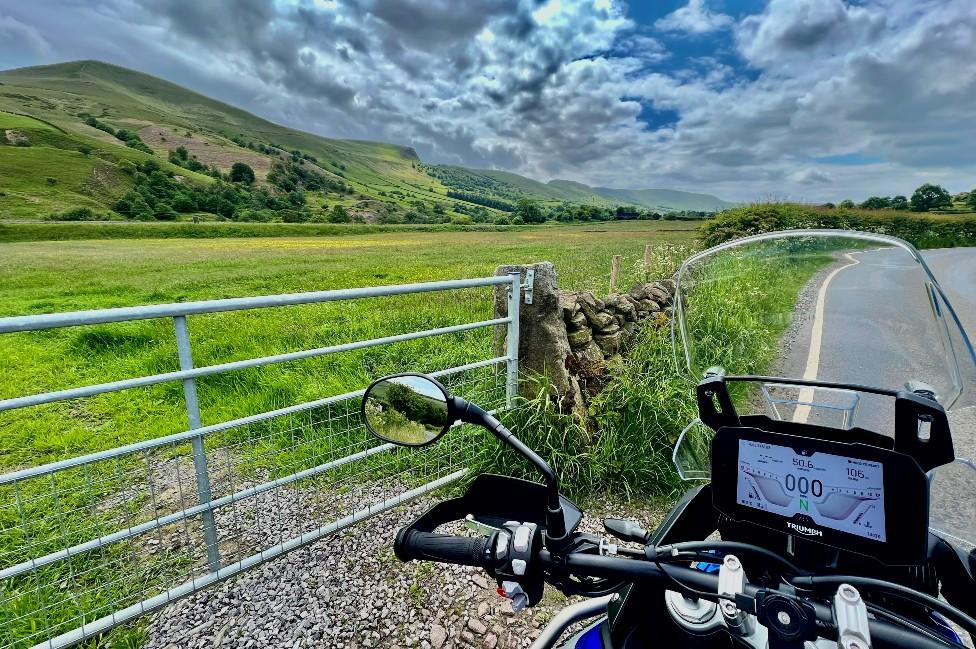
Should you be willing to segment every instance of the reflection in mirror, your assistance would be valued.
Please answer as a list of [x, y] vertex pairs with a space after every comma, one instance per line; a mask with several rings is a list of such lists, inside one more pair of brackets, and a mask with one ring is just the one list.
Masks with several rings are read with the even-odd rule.
[[446, 431], [450, 423], [447, 395], [442, 386], [430, 378], [419, 375], [403, 375], [385, 378], [373, 384], [364, 396], [363, 409], [367, 425], [371, 432], [380, 438], [398, 445], [411, 446], [424, 445], [434, 441]]

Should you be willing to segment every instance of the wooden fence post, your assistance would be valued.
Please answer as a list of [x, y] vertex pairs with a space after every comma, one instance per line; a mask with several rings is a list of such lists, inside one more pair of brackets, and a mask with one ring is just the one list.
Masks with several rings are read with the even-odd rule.
[[650, 279], [649, 276], [651, 272], [652, 258], [652, 248], [651, 244], [646, 244], [644, 251], [644, 263], [645, 279]]
[[610, 294], [616, 293], [619, 279], [621, 256], [619, 255], [614, 255], [612, 259], [612, 264], [610, 282]]

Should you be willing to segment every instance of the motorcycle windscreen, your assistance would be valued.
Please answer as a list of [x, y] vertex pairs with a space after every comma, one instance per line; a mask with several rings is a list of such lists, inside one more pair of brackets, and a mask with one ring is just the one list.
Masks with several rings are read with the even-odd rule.
[[[810, 230], [770, 233], [723, 244], [688, 259], [678, 272], [673, 338], [677, 369], [697, 383], [711, 367], [720, 367], [729, 375], [755, 375], [819, 381], [897, 390], [906, 388], [930, 390], [950, 414], [967, 411], [976, 392], [976, 365], [971, 344], [921, 255], [911, 246], [894, 238], [861, 233]], [[791, 385], [787, 380], [728, 384], [737, 409], [742, 414], [762, 413], [778, 419], [816, 424], [843, 430], [856, 426], [892, 436], [894, 423], [893, 398], [855, 390]], [[684, 461], [683, 473], [696, 475], [691, 465], [710, 435], [699, 427], [688, 432], [675, 450], [676, 463]], [[970, 457], [976, 437], [976, 421], [957, 416], [952, 438], [959, 457]], [[942, 483], [937, 492], [972, 501], [976, 494], [972, 484], [962, 479]], [[956, 525], [952, 528], [971, 539], [974, 535]], [[933, 511], [941, 506], [933, 498]]]

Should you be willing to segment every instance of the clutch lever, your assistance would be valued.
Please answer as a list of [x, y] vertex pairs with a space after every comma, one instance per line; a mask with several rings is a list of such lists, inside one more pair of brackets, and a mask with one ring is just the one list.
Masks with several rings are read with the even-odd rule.
[[465, 516], [464, 523], [466, 528], [480, 535], [489, 536], [493, 533], [499, 531], [499, 528], [486, 524], [475, 519], [474, 515], [469, 513]]

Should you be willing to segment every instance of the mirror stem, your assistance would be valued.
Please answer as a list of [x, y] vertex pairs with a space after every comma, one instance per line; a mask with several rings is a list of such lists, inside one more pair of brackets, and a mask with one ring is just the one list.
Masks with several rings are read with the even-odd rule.
[[459, 397], [454, 397], [453, 410], [462, 422], [478, 425], [488, 429], [495, 437], [512, 448], [532, 463], [543, 475], [547, 488], [547, 521], [546, 538], [548, 546], [550, 540], [558, 544], [566, 535], [564, 514], [561, 504], [557, 476], [548, 463], [520, 440], [496, 418], [480, 407]]

